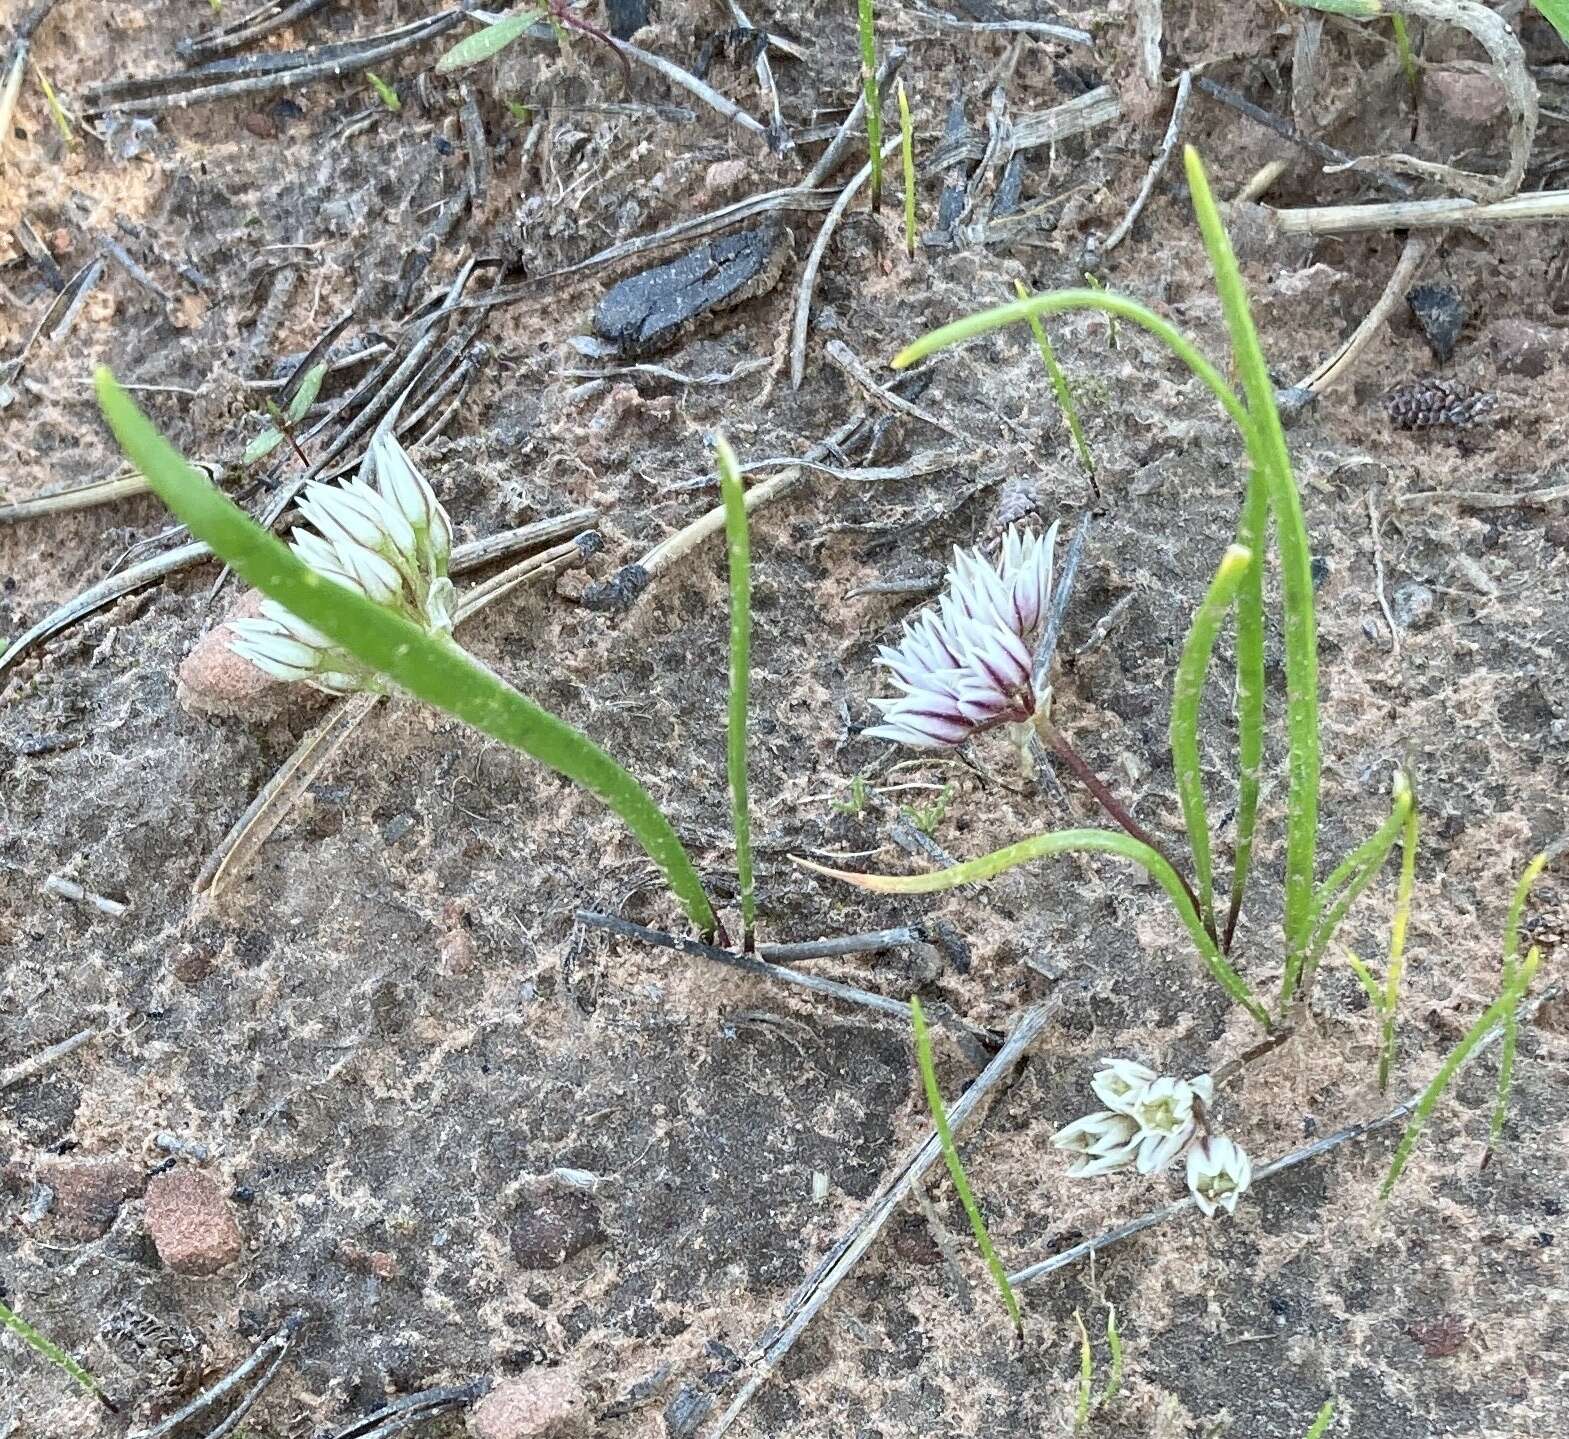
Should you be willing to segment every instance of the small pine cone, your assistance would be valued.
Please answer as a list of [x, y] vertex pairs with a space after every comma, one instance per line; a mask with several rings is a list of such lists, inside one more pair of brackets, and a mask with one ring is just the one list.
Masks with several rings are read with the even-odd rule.
[[1426, 429], [1444, 425], [1463, 430], [1478, 424], [1497, 406], [1496, 397], [1459, 381], [1435, 377], [1426, 377], [1397, 386], [1383, 397], [1386, 410], [1395, 425], [1405, 429]]
[[1006, 482], [999, 495], [993, 529], [993, 536], [1000, 536], [1012, 525], [1033, 516], [1040, 516], [1040, 496], [1037, 482], [1032, 479], [1014, 479]]

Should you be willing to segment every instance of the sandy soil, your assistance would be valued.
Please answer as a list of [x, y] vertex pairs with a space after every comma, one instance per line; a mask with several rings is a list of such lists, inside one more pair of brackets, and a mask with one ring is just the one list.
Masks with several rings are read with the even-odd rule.
[[[199, 565], [65, 630], [0, 676], [0, 1069], [91, 1024], [103, 1040], [0, 1094], [0, 1297], [84, 1361], [124, 1411], [109, 1417], [13, 1339], [3, 1342], [2, 1439], [109, 1434], [145, 1427], [299, 1311], [310, 1321], [242, 1432], [274, 1439], [331, 1430], [416, 1390], [562, 1365], [581, 1383], [605, 1436], [706, 1433], [785, 1299], [928, 1125], [904, 1026], [574, 928], [579, 905], [682, 928], [642, 853], [589, 798], [453, 722], [401, 702], [379, 707], [220, 901], [192, 899], [201, 864], [325, 707], [292, 692], [263, 720], [190, 714], [175, 697], [180, 662], [221, 615]], [[936, 840], [960, 857], [1097, 814], [1086, 800], [1020, 784], [1002, 740], [980, 741], [974, 766], [936, 760], [876, 778], [860, 814], [843, 803], [884, 747], [857, 734], [881, 685], [871, 661], [918, 599], [861, 587], [936, 570], [952, 546], [995, 535], [1005, 489], [1029, 485], [1043, 517], [1095, 522], [1061, 652], [1073, 657], [1116, 601], [1132, 598], [1112, 637], [1060, 668], [1056, 717], [1149, 826], [1181, 834], [1165, 737], [1172, 667], [1191, 611], [1236, 523], [1242, 457], [1207, 393], [1141, 334], [1085, 316], [1052, 324], [1098, 466], [1093, 489], [1078, 469], [1027, 332], [1003, 332], [943, 356], [920, 403], [958, 435], [901, 420], [873, 463], [951, 450], [949, 469], [880, 485], [815, 477], [755, 518], [754, 765], [764, 937], [779, 941], [921, 922], [943, 945], [810, 967], [902, 999], [914, 991], [990, 1028], [1060, 992], [1060, 1014], [964, 1148], [1000, 1252], [1018, 1267], [1178, 1196], [1180, 1178], [1072, 1183], [1048, 1135], [1093, 1104], [1087, 1083], [1101, 1055], [1133, 1055], [1177, 1074], [1216, 1068], [1256, 1035], [1203, 974], [1159, 891], [1110, 862], [1050, 861], [949, 897], [876, 902], [800, 873], [791, 852], [911, 868], [890, 834], [901, 807], [953, 788]], [[1090, 1434], [1296, 1439], [1331, 1397], [1340, 1434], [1545, 1437], [1569, 1426], [1562, 1226], [1569, 1105], [1565, 1009], [1551, 999], [1523, 1035], [1506, 1149], [1480, 1170], [1497, 1058], [1480, 1061], [1441, 1110], [1387, 1214], [1373, 1202], [1396, 1136], [1390, 1129], [1258, 1187], [1229, 1222], [1180, 1217], [1024, 1291], [1026, 1338], [1015, 1343], [945, 1176], [928, 1184], [937, 1224], [908, 1204], [754, 1402], [737, 1433], [868, 1436], [1071, 1434], [1079, 1309], [1097, 1342], [1114, 1304], [1126, 1352], [1122, 1392], [1091, 1419]], [[1336, 947], [1316, 994], [1313, 1025], [1223, 1096], [1220, 1121], [1261, 1162], [1419, 1089], [1497, 989], [1503, 909], [1525, 859], [1561, 833], [1569, 757], [1569, 514], [1513, 497], [1564, 483], [1568, 239], [1548, 225], [1440, 237], [1420, 278], [1457, 289], [1470, 318], [1442, 367], [1402, 304], [1357, 367], [1290, 431], [1320, 580], [1325, 870], [1383, 818], [1394, 761], [1416, 774], [1424, 826], [1392, 1096], [1375, 1089], [1377, 1022]], [[233, 460], [257, 429], [255, 378], [353, 305], [352, 337], [397, 333], [405, 257], [467, 172], [456, 87], [423, 83], [442, 40], [383, 66], [405, 103], [392, 115], [359, 78], [162, 114], [124, 160], [90, 137], [66, 151], [29, 79], [0, 169], [0, 356], [14, 356], [54, 297], [45, 271], [7, 237], [25, 216], [68, 278], [114, 237], [169, 298], [110, 261], [68, 337], [35, 349], [0, 426], [0, 503], [117, 470], [87, 379], [108, 362], [189, 455]], [[606, 544], [589, 577], [603, 580], [708, 507], [708, 435], [722, 424], [745, 459], [800, 454], [860, 407], [822, 347], [837, 335], [874, 365], [920, 332], [1013, 291], [1070, 284], [1137, 193], [1170, 109], [1140, 90], [1128, 13], [1084, 13], [1097, 49], [1021, 43], [1006, 94], [1015, 115], [1116, 83], [1131, 117], [1027, 156], [1020, 227], [1004, 242], [902, 253], [897, 206], [848, 214], [824, 258], [804, 386], [781, 372], [795, 287], [821, 212], [793, 217], [795, 255], [778, 287], [653, 359], [690, 378], [768, 362], [720, 385], [642, 374], [586, 386], [573, 349], [614, 270], [487, 313], [488, 366], [424, 462], [465, 538], [591, 504]], [[415, 302], [479, 254], [538, 274], [802, 173], [699, 105], [690, 121], [645, 108], [687, 102], [578, 37], [567, 55], [527, 42], [472, 78], [492, 145], [492, 192], [437, 253]], [[613, 750], [667, 804], [720, 898], [735, 896], [724, 782], [725, 558], [711, 542], [662, 575], [626, 615], [584, 609], [581, 572], [493, 607], [465, 633], [476, 654]], [[1328, 22], [1313, 95], [1291, 87], [1296, 16], [1253, 1], [1218, 21], [1214, 5], [1167, 9], [1167, 73], [1192, 63], [1353, 154], [1397, 150], [1499, 169], [1507, 127], [1460, 38], [1417, 32], [1426, 84], [1414, 114], [1384, 34]], [[1282, 385], [1311, 373], [1378, 299], [1403, 237], [1278, 240], [1244, 207], [1232, 214], [1266, 350]], [[144, 497], [0, 527], [0, 635], [16, 636], [168, 524]], [[65, 0], [37, 33], [34, 57], [68, 101], [88, 83], [175, 69], [175, 42], [211, 20], [195, 0], [100, 6]], [[1175, 165], [1101, 275], [1225, 353], [1220, 315]], [[889, 4], [924, 153], [937, 145], [955, 84], [978, 134], [1013, 36], [938, 29]], [[1273, 158], [1289, 165], [1267, 198], [1283, 208], [1377, 196], [1199, 94], [1184, 129], [1228, 198]], [[796, 129], [838, 120], [855, 92], [853, 14], [782, 2], [749, 12], [806, 44], [809, 61], [774, 60], [785, 118]], [[219, 1183], [243, 1236], [239, 1259], [208, 1278], [173, 1272], [152, 1245], [142, 1186], [169, 1165]], [[1261, 989], [1277, 984], [1283, 765], [1277, 692], [1260, 866], [1237, 954]], [[1496, 412], [1473, 430], [1396, 431], [1380, 402], [1388, 387], [1436, 372], [1497, 395]], [[317, 45], [415, 18], [422, 8], [383, 0], [330, 7], [261, 48]], [[38, 1187], [80, 1160], [119, 1161], [130, 1193], [83, 1219]], [[690, 65], [722, 7], [665, 0], [639, 43]], [[1236, 791], [1227, 694], [1207, 695], [1205, 759], [1217, 811]], [[1386, 946], [1393, 872], [1354, 910], [1342, 940], [1372, 962]], [[1528, 916], [1551, 985], [1569, 891], [1550, 870]], [[1562, 126], [1545, 124], [1527, 186], [1561, 184]], [[956, 1096], [985, 1058], [943, 1037], [938, 1072]], [[712, 83], [761, 114], [751, 69], [720, 59]], [[51, 874], [130, 907], [117, 917], [44, 891]], [[1533, 63], [1564, 59], [1551, 30], [1515, 17]], [[934, 224], [941, 176], [922, 182], [922, 223]]]

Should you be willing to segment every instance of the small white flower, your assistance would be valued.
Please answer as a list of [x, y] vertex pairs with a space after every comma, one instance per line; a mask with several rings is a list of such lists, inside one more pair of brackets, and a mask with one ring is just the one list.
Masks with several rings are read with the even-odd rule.
[[1132, 1114], [1132, 1106], [1142, 1091], [1157, 1078], [1155, 1071], [1133, 1060], [1114, 1059], [1104, 1062], [1092, 1081], [1092, 1089], [1100, 1100], [1110, 1109], [1127, 1114]]
[[422, 558], [423, 566], [435, 577], [445, 576], [452, 546], [453, 534], [450, 520], [424, 476], [389, 430], [375, 435], [370, 448], [381, 493], [387, 503], [404, 517], [415, 534], [418, 546], [429, 548]]
[[1138, 1126], [1128, 1115], [1107, 1110], [1090, 1114], [1056, 1132], [1050, 1141], [1054, 1146], [1082, 1155], [1069, 1170], [1070, 1177], [1087, 1178], [1114, 1171], [1134, 1162], [1139, 1146]]
[[[299, 511], [314, 529], [298, 526], [291, 541], [296, 554], [320, 577], [394, 611], [430, 631], [450, 631], [457, 615], [457, 594], [447, 574], [453, 534], [451, 523], [426, 481], [390, 432], [373, 439], [363, 473], [375, 470], [377, 489], [357, 478], [335, 487], [317, 483], [307, 484]], [[379, 687], [376, 677], [322, 633], [270, 599], [261, 606], [261, 618], [231, 621], [232, 651], [278, 679], [302, 681], [335, 694]]]
[[880, 648], [878, 661], [891, 672], [903, 695], [871, 701], [882, 721], [863, 733], [920, 748], [954, 748], [975, 733], [1003, 723], [1024, 723], [1034, 716], [1041, 697], [1034, 693], [1030, 639], [1046, 614], [1053, 581], [1055, 525], [1042, 537], [1010, 527], [995, 565], [979, 549], [955, 550], [945, 595], [907, 624], [899, 646]]
[[1187, 1081], [1190, 1088], [1203, 1107], [1207, 1108], [1213, 1104], [1214, 1085], [1212, 1076], [1207, 1073], [1193, 1077]]
[[1249, 1187], [1252, 1175], [1251, 1163], [1245, 1151], [1229, 1139], [1222, 1136], [1206, 1135], [1189, 1149], [1187, 1161], [1187, 1185], [1196, 1203], [1206, 1217], [1212, 1217], [1220, 1207], [1229, 1214], [1234, 1213], [1238, 1199]]
[[1194, 1113], [1194, 1092], [1185, 1081], [1162, 1076], [1146, 1086], [1132, 1102], [1129, 1111], [1140, 1131], [1137, 1167], [1142, 1174], [1160, 1173], [1178, 1156], [1196, 1132], [1197, 1122]]

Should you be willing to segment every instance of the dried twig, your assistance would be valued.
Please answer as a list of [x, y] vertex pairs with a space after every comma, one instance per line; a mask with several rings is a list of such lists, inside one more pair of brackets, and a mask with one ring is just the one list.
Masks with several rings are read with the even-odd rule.
[[[820, 157], [802, 181], [800, 189], [810, 190], [822, 185], [834, 172], [844, 157], [863, 137], [867, 90], [863, 86], [858, 98]], [[895, 45], [889, 51], [879, 66], [875, 78], [876, 92], [881, 98], [892, 93], [892, 82], [908, 57], [908, 51]]]
[[1381, 523], [1376, 501], [1375, 490], [1370, 488], [1367, 494], [1366, 501], [1369, 518], [1374, 560], [1376, 597], [1389, 629], [1392, 655], [1398, 660], [1400, 649], [1399, 630], [1386, 594], [1384, 561], [1381, 537]]
[[841, 340], [835, 338], [828, 341], [824, 351], [832, 363], [845, 374], [879, 405], [933, 427], [966, 444], [974, 443], [970, 439], [927, 410], [895, 393], [877, 382], [864, 362]]
[[[871, 177], [871, 165], [868, 161], [846, 185], [834, 202], [825, 218], [802, 270], [793, 316], [790, 355], [791, 386], [798, 390], [803, 380], [809, 316], [816, 277], [833, 232], [858, 191]], [[885, 160], [898, 150], [902, 140], [896, 136], [883, 145], [882, 155]]]
[[1415, 492], [1395, 497], [1395, 508], [1402, 510], [1444, 504], [1450, 504], [1478, 509], [1497, 509], [1541, 507], [1569, 499], [1569, 484], [1563, 484], [1519, 493], [1449, 490]]
[[1361, 232], [1445, 228], [1453, 226], [1481, 226], [1561, 220], [1569, 216], [1569, 190], [1532, 192], [1485, 204], [1461, 197], [1386, 203], [1267, 210], [1278, 232], [1283, 235], [1331, 235]]
[[243, 1401], [213, 1433], [209, 1439], [219, 1439], [233, 1429], [272, 1378], [306, 1321], [304, 1313], [292, 1314], [242, 1362], [216, 1383], [151, 1429], [133, 1439], [162, 1439], [236, 1389], [255, 1371], [271, 1359], [270, 1367]]
[[1396, 266], [1379, 299], [1355, 331], [1334, 354], [1309, 376], [1279, 396], [1281, 407], [1288, 417], [1297, 413], [1349, 373], [1356, 359], [1377, 334], [1381, 333], [1385, 321], [1406, 294], [1430, 249], [1431, 241], [1421, 236], [1408, 236]]
[[[1044, 147], [1119, 119], [1121, 112], [1120, 101], [1111, 86], [1100, 86], [1080, 96], [1044, 111], [1019, 116], [1014, 120], [1000, 159], [1005, 162], [1021, 151]], [[965, 161], [978, 161], [987, 154], [988, 141], [975, 134], [967, 132], [941, 144], [923, 160], [920, 168], [923, 174], [937, 173]]]
[[[800, 1336], [855, 1267], [899, 1205], [939, 1159], [943, 1148], [935, 1131], [905, 1157], [850, 1226], [787, 1301], [783, 1311], [748, 1358], [749, 1372], [740, 1390], [707, 1438], [721, 1439]], [[950, 1126], [957, 1136], [993, 1088], [1011, 1072], [1064, 1002], [1060, 995], [1022, 1013], [1000, 1050], [948, 1111]]]
[[769, 133], [768, 128], [689, 71], [660, 56], [643, 50], [626, 41], [606, 36], [618, 53], [660, 75], [673, 85], [686, 91], [739, 127], [766, 139]]
[[1179, 77], [1171, 116], [1163, 142], [1130, 209], [1102, 246], [1103, 254], [1115, 249], [1129, 233], [1141, 214], [1169, 161], [1179, 137], [1191, 93], [1192, 71], [1185, 68]]
[[786, 964], [814, 958], [836, 957], [904, 948], [923, 942], [917, 931], [908, 927], [898, 928], [819, 940], [758, 946], [758, 957], [770, 962]]
[[1093, 44], [1093, 37], [1090, 32], [1078, 28], [1045, 21], [998, 19], [977, 20], [960, 18], [948, 13], [912, 8], [904, 13], [944, 29], [989, 33], [1015, 33], [1035, 38], [1055, 40], [1072, 45], [1089, 46]]
[[123, 916], [130, 909], [129, 905], [88, 890], [78, 883], [57, 874], [51, 874], [43, 881], [42, 888], [47, 892], [74, 903], [83, 903], [103, 914], [116, 918]]
[[446, 1412], [472, 1404], [490, 1391], [491, 1381], [487, 1378], [478, 1378], [461, 1385], [430, 1389], [396, 1399], [370, 1414], [354, 1419], [327, 1435], [325, 1439], [393, 1439], [418, 1423]]
[[[744, 955], [717, 946], [639, 925], [612, 915], [590, 910], [575, 911], [575, 922], [608, 931], [614, 935], [710, 961], [762, 978], [770, 979], [853, 1005], [898, 1017], [902, 1023], [908, 1023], [909, 1007], [904, 1001]], [[937, 1024], [971, 1036], [990, 1048], [996, 1046], [1002, 1038], [990, 1030], [967, 1021], [942, 1005], [927, 1006]]]
[[330, 0], [293, 0], [290, 4], [279, 0], [269, 0], [252, 13], [222, 26], [176, 43], [176, 55], [188, 62], [197, 62], [244, 48], [276, 31], [291, 27], [323, 7]]
[[0, 1071], [0, 1092], [35, 1077], [101, 1036], [106, 1030], [99, 1028], [87, 1028]]
[[[1193, 82], [1199, 90], [1331, 165], [1346, 166], [1357, 164], [1357, 157], [1300, 132], [1294, 125], [1257, 105], [1235, 90], [1202, 75]], [[1379, 187], [1404, 198], [1413, 195], [1412, 187], [1398, 177], [1370, 169], [1367, 177]]]
[[83, 107], [88, 114], [130, 111], [149, 113], [186, 108], [194, 104], [296, 89], [313, 82], [363, 70], [424, 44], [450, 30], [465, 18], [462, 9], [452, 9], [361, 40], [293, 52], [274, 53], [232, 61], [220, 60], [182, 72], [91, 87], [83, 93]]

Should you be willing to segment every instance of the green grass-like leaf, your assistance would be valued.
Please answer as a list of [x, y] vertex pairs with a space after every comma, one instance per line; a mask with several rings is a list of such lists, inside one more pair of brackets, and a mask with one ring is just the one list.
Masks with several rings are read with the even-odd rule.
[[15, 1333], [39, 1355], [61, 1370], [113, 1412], [115, 1408], [93, 1376], [76, 1360], [5, 1304], [0, 1301], [0, 1326]]
[[1310, 909], [1311, 937], [1305, 951], [1289, 953], [1281, 987], [1282, 1008], [1299, 992], [1308, 989], [1321, 958], [1350, 909], [1379, 872], [1403, 830], [1415, 801], [1404, 773], [1397, 773], [1394, 786], [1394, 799], [1390, 815], [1368, 840], [1359, 845], [1315, 891]]
[[1187, 145], [1183, 154], [1195, 213], [1207, 249], [1254, 432], [1249, 454], [1265, 477], [1276, 528], [1283, 592], [1288, 745], [1288, 784], [1286, 840], [1285, 931], [1288, 955], [1301, 954], [1310, 936], [1320, 791], [1320, 740], [1318, 714], [1316, 621], [1307, 532], [1271, 380], [1250, 310], [1240, 270], [1197, 150]]
[[897, 81], [896, 92], [901, 128], [901, 147], [903, 176], [905, 237], [907, 253], [912, 260], [916, 252], [917, 215], [916, 208], [916, 175], [913, 139], [913, 124], [904, 83], [902, 78]]
[[523, 35], [530, 27], [542, 18], [545, 12], [541, 9], [531, 9], [488, 25], [459, 42], [442, 56], [435, 67], [438, 73], [446, 73], [481, 63], [492, 58]]
[[1094, 1403], [1097, 1410], [1115, 1399], [1120, 1391], [1122, 1380], [1124, 1358], [1121, 1338], [1117, 1323], [1115, 1306], [1109, 1306], [1106, 1330], [1106, 1336], [1110, 1357], [1110, 1370], [1105, 1387]]
[[395, 112], [401, 111], [402, 105], [395, 89], [373, 71], [367, 70], [366, 75], [384, 106], [389, 110]]
[[1073, 829], [1042, 834], [942, 870], [908, 877], [840, 871], [794, 855], [794, 862], [807, 869], [872, 892], [906, 894], [941, 892], [963, 884], [980, 882], [1037, 859], [1074, 853], [1112, 854], [1140, 865], [1166, 892], [1212, 976], [1235, 1001], [1243, 1006], [1267, 1029], [1272, 1026], [1268, 1014], [1248, 984], [1221, 953], [1213, 937], [1205, 929], [1175, 870], [1155, 849], [1123, 833], [1098, 829]]
[[1566, 46], [1569, 47], [1569, 0], [1532, 0], [1533, 6], [1552, 26]]
[[1250, 550], [1234, 545], [1227, 549], [1206, 595], [1193, 616], [1174, 680], [1170, 726], [1170, 737], [1177, 790], [1192, 853], [1202, 920], [1212, 936], [1216, 934], [1213, 900], [1213, 875], [1209, 825], [1198, 745], [1199, 706], [1216, 636], [1254, 559]]
[[987, 1266], [1017, 1333], [1022, 1334], [1022, 1318], [1016, 1298], [993, 1246], [986, 1226], [975, 1200], [954, 1143], [945, 1107], [936, 1077], [929, 1034], [919, 999], [912, 996], [910, 1002], [918, 1063], [928, 1104], [939, 1136], [944, 1158]]
[[1379, 1089], [1386, 1091], [1395, 1055], [1396, 1029], [1401, 981], [1403, 977], [1405, 944], [1412, 904], [1416, 852], [1419, 838], [1418, 810], [1413, 795], [1402, 822], [1402, 860], [1394, 915], [1392, 919], [1388, 962], [1386, 970], [1379, 1072]]
[[[1029, 323], [1046, 371], [1081, 462], [1087, 474], [1093, 479], [1094, 465], [1085, 439], [1074, 399], [1067, 378], [1056, 357], [1048, 335], [1038, 315], [1030, 315]], [[1015, 290], [1021, 300], [1028, 299], [1031, 293], [1022, 280], [1015, 280]]]
[[870, 168], [870, 207], [875, 213], [880, 205], [882, 182], [882, 152], [881, 105], [876, 78], [877, 65], [874, 9], [873, 0], [858, 0], [858, 22], [863, 90], [866, 101], [866, 122]]
[[72, 147], [75, 143], [75, 137], [64, 109], [53, 86], [35, 61], [34, 70], [42, 90], [53, 122], [67, 147]]
[[1075, 1309], [1074, 1316], [1080, 1339], [1080, 1361], [1077, 1385], [1073, 1430], [1075, 1437], [1081, 1433], [1087, 1424], [1090, 1416], [1092, 1401], [1093, 1359], [1089, 1336], [1080, 1311]]
[[1525, 997], [1540, 962], [1539, 951], [1533, 948], [1494, 1002], [1482, 1015], [1446, 1058], [1432, 1081], [1423, 1093], [1401, 1138], [1390, 1168], [1380, 1188], [1380, 1202], [1387, 1200], [1404, 1169], [1425, 1125], [1439, 1101], [1470, 1054], [1494, 1027], [1505, 1023]]
[[660, 869], [692, 920], [705, 935], [716, 931], [716, 919], [690, 859], [667, 819], [637, 780], [585, 736], [514, 689], [443, 636], [431, 635], [408, 621], [315, 573], [278, 539], [252, 521], [167, 443], [105, 368], [95, 375], [99, 402], [120, 446], [169, 508], [236, 573], [413, 696], [438, 707], [582, 785], [620, 816]]
[[[1519, 969], [1519, 931], [1525, 904], [1549, 857], [1548, 852], [1541, 852], [1528, 863], [1516, 887], [1507, 913], [1503, 939], [1503, 983], [1506, 988], [1517, 982]], [[1507, 1107], [1518, 1043], [1518, 1019], [1512, 1009], [1505, 1018], [1501, 1050], [1497, 1095], [1489, 1129], [1489, 1153], [1498, 1146], [1507, 1114]]]
[[1238, 523], [1237, 544], [1251, 551], [1259, 560], [1245, 572], [1237, 596], [1236, 641], [1237, 658], [1236, 707], [1238, 730], [1238, 796], [1236, 816], [1236, 839], [1228, 913], [1221, 941], [1223, 950], [1229, 953], [1242, 907], [1251, 865], [1260, 798], [1265, 716], [1264, 559], [1267, 549], [1269, 515], [1267, 487], [1256, 467], [1250, 469], [1242, 513]]
[[1321, 1439], [1328, 1429], [1334, 1418], [1335, 1412], [1333, 1401], [1326, 1401], [1317, 1415], [1306, 1434], [1304, 1439]]
[[749, 947], [755, 920], [756, 901], [750, 829], [747, 751], [750, 674], [750, 547], [744, 489], [738, 463], [731, 447], [722, 434], [714, 438], [727, 535], [730, 596], [730, 679], [727, 736], [727, 761], [743, 923], [743, 944]]

